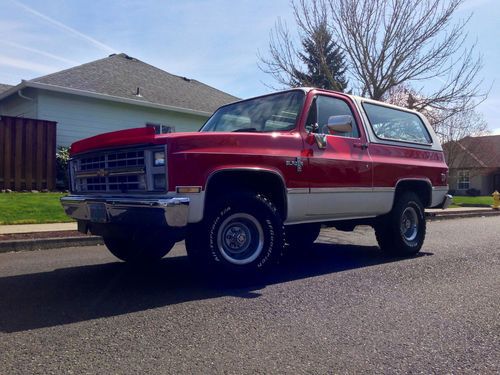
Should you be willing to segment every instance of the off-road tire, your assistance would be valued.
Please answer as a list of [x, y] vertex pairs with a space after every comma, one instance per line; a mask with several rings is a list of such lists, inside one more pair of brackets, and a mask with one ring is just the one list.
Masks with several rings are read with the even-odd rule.
[[391, 255], [404, 257], [413, 255], [419, 252], [424, 242], [426, 230], [426, 225], [424, 208], [420, 200], [416, 194], [412, 192], [403, 192], [396, 197], [392, 211], [378, 220], [374, 227], [377, 241], [381, 249], [385, 252]]
[[197, 266], [210, 271], [219, 270], [232, 273], [255, 273], [263, 270], [277, 262], [282, 254], [284, 243], [284, 229], [283, 222], [278, 211], [272, 202], [262, 195], [251, 193], [239, 193], [219, 200], [207, 208], [204, 219], [201, 223], [189, 226], [185, 242], [188, 255], [191, 261]]
[[286, 226], [285, 231], [286, 242], [290, 249], [296, 250], [300, 251], [309, 249], [319, 236], [321, 228], [321, 224], [317, 223], [308, 223], [306, 224], [301, 224]]
[[175, 241], [171, 239], [165, 234], [152, 234], [148, 235], [118, 236], [104, 236], [103, 239], [106, 246], [113, 255], [119, 259], [129, 263], [142, 264], [152, 263], [161, 259], [171, 250], [175, 243]]

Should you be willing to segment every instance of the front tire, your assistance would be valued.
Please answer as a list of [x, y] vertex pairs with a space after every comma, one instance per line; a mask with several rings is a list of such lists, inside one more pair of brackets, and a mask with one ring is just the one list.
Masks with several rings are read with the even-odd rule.
[[159, 260], [169, 252], [175, 244], [175, 241], [171, 239], [166, 235], [162, 234], [151, 234], [147, 235], [121, 236], [105, 236], [103, 237], [105, 245], [112, 254], [119, 259], [131, 263], [152, 263]]
[[189, 257], [198, 266], [207, 266], [211, 268], [233, 272], [252, 272], [260, 271], [277, 262], [282, 253], [284, 242], [284, 229], [282, 220], [276, 207], [264, 196], [249, 193], [245, 194], [241, 193], [219, 201], [210, 207], [203, 222], [188, 229], [186, 240], [186, 249]]
[[411, 192], [403, 192], [397, 196], [392, 211], [375, 225], [375, 232], [378, 243], [382, 250], [394, 256], [411, 256], [419, 252], [425, 239], [426, 227], [424, 208], [420, 200], [416, 194]]

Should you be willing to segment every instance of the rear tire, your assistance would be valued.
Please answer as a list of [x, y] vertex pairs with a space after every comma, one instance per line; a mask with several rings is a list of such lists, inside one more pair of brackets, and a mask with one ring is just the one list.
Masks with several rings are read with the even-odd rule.
[[249, 193], [240, 193], [218, 201], [207, 209], [206, 216], [202, 223], [190, 226], [186, 238], [186, 248], [189, 258], [198, 266], [235, 273], [254, 273], [260, 271], [277, 262], [282, 253], [284, 242], [284, 229], [282, 220], [276, 207], [265, 196]]
[[375, 227], [375, 232], [378, 243], [382, 250], [394, 256], [411, 256], [419, 252], [425, 239], [426, 227], [424, 208], [420, 200], [416, 194], [412, 192], [404, 192], [397, 195], [393, 208], [389, 214], [379, 220]]
[[117, 236], [103, 236], [104, 242], [109, 251], [117, 258], [126, 262], [135, 263], [151, 263], [159, 260], [167, 254], [171, 250], [175, 243], [175, 241], [171, 239], [166, 235], [162, 234], [149, 234], [151, 235]]

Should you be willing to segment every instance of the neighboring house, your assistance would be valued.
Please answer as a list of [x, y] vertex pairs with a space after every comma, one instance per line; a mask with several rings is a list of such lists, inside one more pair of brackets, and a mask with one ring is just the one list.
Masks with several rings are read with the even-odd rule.
[[161, 125], [164, 131], [197, 131], [215, 109], [222, 105], [238, 100], [238, 98], [197, 81], [171, 74], [124, 54], [113, 54], [106, 58], [34, 79], [21, 82], [18, 86], [0, 85], [0, 115], [57, 121], [57, 145], [68, 146], [76, 140], [102, 133], [126, 128], [141, 127], [148, 124]]
[[0, 82], [0, 95], [4, 92], [13, 87], [12, 85], [2, 84]]
[[480, 195], [490, 195], [496, 190], [500, 191], [500, 135], [492, 135], [494, 136], [467, 137], [457, 142], [445, 144], [444, 147], [450, 169], [450, 189], [455, 190], [455, 194], [460, 195], [465, 195], [468, 189], [475, 189], [479, 190]]

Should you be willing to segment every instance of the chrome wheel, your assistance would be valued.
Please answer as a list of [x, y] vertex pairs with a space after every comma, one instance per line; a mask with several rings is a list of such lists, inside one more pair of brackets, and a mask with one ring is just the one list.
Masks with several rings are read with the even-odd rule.
[[400, 232], [404, 239], [409, 242], [414, 241], [418, 234], [418, 226], [419, 222], [418, 215], [415, 208], [411, 207], [406, 207], [401, 216]]
[[217, 234], [217, 246], [224, 259], [233, 264], [242, 265], [253, 262], [262, 252], [264, 245], [264, 233], [261, 225], [257, 219], [251, 215], [243, 213], [236, 213], [226, 218], [219, 227]]

